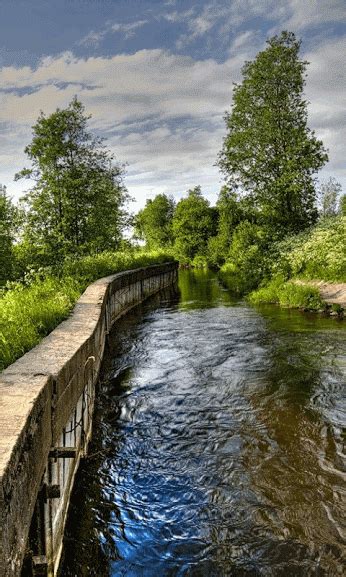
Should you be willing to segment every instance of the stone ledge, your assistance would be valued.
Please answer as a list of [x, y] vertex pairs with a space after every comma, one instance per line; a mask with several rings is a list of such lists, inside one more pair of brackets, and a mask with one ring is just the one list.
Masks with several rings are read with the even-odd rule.
[[[103, 351], [109, 320], [114, 321], [124, 312], [159, 288], [146, 290], [135, 303], [134, 299], [115, 315], [108, 314], [107, 307], [118, 291], [146, 280], [177, 269], [177, 263], [167, 263], [119, 273], [100, 279], [88, 287], [76, 304], [69, 318], [63, 322], [34, 348], [0, 373], [0, 573], [1, 577], [18, 577], [23, 558], [36, 499], [46, 465], [50, 448], [59, 437], [69, 415], [85, 385], [86, 378], [96, 381]], [[91, 370], [89, 359], [94, 359], [94, 365]]]

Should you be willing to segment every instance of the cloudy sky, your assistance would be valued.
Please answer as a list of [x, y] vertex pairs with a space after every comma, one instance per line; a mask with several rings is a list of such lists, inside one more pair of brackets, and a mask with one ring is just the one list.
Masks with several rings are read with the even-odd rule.
[[284, 29], [293, 30], [302, 41], [302, 56], [310, 62], [305, 94], [309, 102], [309, 123], [329, 150], [330, 161], [318, 176], [323, 180], [334, 175], [346, 190], [345, 152], [346, 132], [345, 104], [346, 0], [59, 0], [0, 0], [0, 183], [7, 185], [9, 194], [17, 199], [26, 187], [25, 181], [13, 182], [14, 173], [29, 164], [22, 151], [31, 138], [31, 128], [41, 110], [48, 114], [67, 105], [76, 94], [92, 115], [91, 129], [104, 138], [121, 163], [127, 163], [126, 185], [136, 201], [135, 210], [159, 192], [172, 193], [178, 199], [191, 187], [200, 184], [205, 195], [214, 203], [223, 179], [215, 165], [225, 131], [223, 115], [231, 107], [232, 84], [241, 80], [241, 68], [245, 60], [253, 59], [258, 51], [264, 48], [266, 38]]

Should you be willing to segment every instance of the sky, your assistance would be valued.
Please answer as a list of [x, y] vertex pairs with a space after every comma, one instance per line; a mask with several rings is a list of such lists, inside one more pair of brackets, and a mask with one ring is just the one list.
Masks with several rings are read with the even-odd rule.
[[23, 151], [32, 138], [32, 128], [41, 110], [48, 115], [58, 108], [65, 108], [76, 94], [92, 117], [89, 127], [93, 133], [105, 138], [107, 146], [126, 167], [125, 183], [134, 202], [131, 210], [137, 210], [158, 193], [173, 194], [178, 201], [191, 188], [200, 185], [205, 196], [214, 203], [224, 180], [215, 164], [226, 132], [223, 114], [231, 108], [233, 84], [242, 80], [241, 71], [244, 61], [253, 59], [265, 46], [266, 39], [284, 30], [293, 31], [302, 41], [301, 56], [309, 62], [305, 94], [308, 101], [309, 125], [329, 151], [329, 162], [318, 175], [321, 182], [332, 176], [338, 180], [346, 192], [346, 167], [345, 162], [346, 122], [345, 108], [346, 0], [205, 0], [0, 0], [0, 181], [16, 201], [28, 187], [28, 181], [13, 182], [14, 174], [30, 164]]

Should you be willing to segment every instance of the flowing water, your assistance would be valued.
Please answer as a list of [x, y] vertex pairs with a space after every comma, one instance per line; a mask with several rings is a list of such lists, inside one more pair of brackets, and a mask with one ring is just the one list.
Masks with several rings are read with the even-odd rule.
[[268, 306], [255, 309], [234, 300], [212, 273], [181, 271], [179, 284], [180, 294], [164, 293], [132, 312], [115, 325], [104, 364], [95, 416], [94, 436], [89, 452], [78, 473], [68, 521], [61, 575], [81, 577], [266, 576], [332, 576], [345, 574], [345, 529], [343, 517], [345, 414], [346, 322]]

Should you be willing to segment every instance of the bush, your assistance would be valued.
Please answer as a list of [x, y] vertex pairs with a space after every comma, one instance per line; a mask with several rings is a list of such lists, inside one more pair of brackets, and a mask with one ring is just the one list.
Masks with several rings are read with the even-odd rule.
[[297, 284], [293, 282], [286, 282], [283, 276], [277, 276], [270, 281], [267, 285], [251, 293], [248, 297], [249, 302], [253, 304], [269, 303], [280, 304], [281, 306], [293, 308], [301, 308], [305, 310], [318, 310], [325, 309], [326, 304], [321, 298], [318, 290], [314, 287], [307, 285]]
[[239, 293], [246, 293], [258, 286], [265, 278], [269, 277], [271, 260], [270, 251], [271, 234], [270, 230], [247, 221], [243, 221], [236, 227], [234, 231], [227, 261], [220, 270], [220, 276], [222, 281], [233, 291]]
[[208, 262], [207, 257], [197, 254], [192, 261], [192, 263], [191, 263], [194, 268], [200, 268], [198, 269], [204, 268], [208, 268]]
[[282, 274], [287, 278], [298, 276], [303, 278], [324, 280], [327, 281], [346, 282], [346, 217], [340, 217], [325, 219], [312, 229], [297, 236], [289, 237], [280, 243], [276, 243], [275, 250], [278, 258], [272, 263], [272, 274]]

